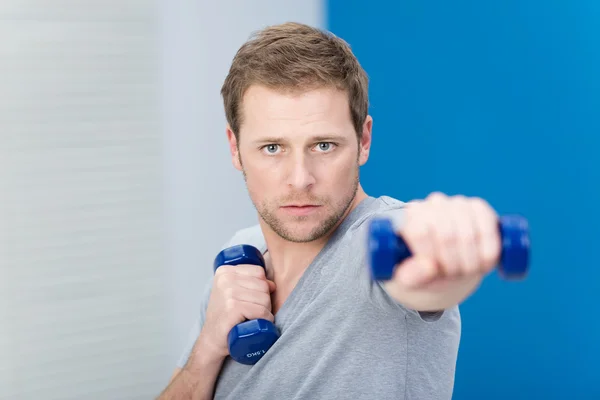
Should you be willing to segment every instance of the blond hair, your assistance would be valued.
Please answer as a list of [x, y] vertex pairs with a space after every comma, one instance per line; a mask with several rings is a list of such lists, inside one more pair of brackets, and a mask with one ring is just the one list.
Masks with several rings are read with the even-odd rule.
[[352, 121], [358, 137], [362, 134], [362, 126], [367, 116], [369, 104], [368, 95], [368, 77], [346, 42], [330, 33], [304, 24], [290, 22], [271, 26], [256, 32], [237, 51], [221, 90], [227, 122], [238, 139], [240, 127], [242, 123], [241, 105], [244, 94], [251, 85], [260, 85], [283, 91], [302, 91], [324, 87], [334, 87], [347, 93]]

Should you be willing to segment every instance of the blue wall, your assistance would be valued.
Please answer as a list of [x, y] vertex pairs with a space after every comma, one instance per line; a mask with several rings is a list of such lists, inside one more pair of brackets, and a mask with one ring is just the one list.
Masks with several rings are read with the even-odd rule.
[[459, 357], [454, 399], [572, 399], [600, 399], [600, 318], [596, 300], [600, 298], [600, 267], [597, 254], [600, 219], [596, 206], [600, 201], [600, 1], [456, 1], [448, 2], [332, 0], [328, 2], [328, 28], [349, 42], [371, 78], [371, 113], [374, 117], [374, 140], [372, 157], [361, 173], [364, 185], [370, 195], [387, 194], [405, 200], [423, 197], [434, 190], [485, 197], [500, 213], [518, 212], [528, 216], [532, 229], [533, 263], [529, 279], [520, 283], [505, 283], [494, 274], [487, 279], [480, 290], [462, 305], [463, 337]]

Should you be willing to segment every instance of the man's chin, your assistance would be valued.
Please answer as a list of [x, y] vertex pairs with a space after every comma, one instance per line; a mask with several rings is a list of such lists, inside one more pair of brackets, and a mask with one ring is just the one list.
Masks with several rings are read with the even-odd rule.
[[292, 242], [301, 243], [307, 243], [318, 239], [323, 236], [322, 230], [319, 224], [312, 221], [298, 220], [300, 221], [288, 221], [285, 223], [280, 225], [275, 229], [276, 233], [284, 239]]
[[266, 224], [279, 236], [285, 240], [298, 243], [308, 243], [322, 238], [327, 235], [334, 225], [333, 217], [327, 214], [327, 210], [323, 207], [319, 212], [309, 213], [309, 215], [291, 215], [291, 213], [279, 209], [273, 214], [269, 213], [261, 214]]
[[323, 236], [319, 236], [311, 234], [300, 234], [293, 232], [281, 232], [280, 235], [283, 239], [289, 242], [298, 243], [309, 243], [319, 239]]

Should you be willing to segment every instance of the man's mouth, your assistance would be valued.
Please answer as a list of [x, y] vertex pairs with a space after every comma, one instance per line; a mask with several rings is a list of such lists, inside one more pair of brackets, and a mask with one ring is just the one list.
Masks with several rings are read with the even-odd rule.
[[286, 212], [290, 214], [299, 216], [304, 215], [308, 215], [316, 210], [321, 206], [313, 204], [292, 204], [280, 207]]

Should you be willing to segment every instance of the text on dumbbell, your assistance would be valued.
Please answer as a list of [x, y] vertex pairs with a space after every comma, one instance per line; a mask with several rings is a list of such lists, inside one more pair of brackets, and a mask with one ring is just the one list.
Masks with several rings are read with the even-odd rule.
[[250, 353], [247, 354], [246, 357], [250, 358], [261, 355], [266, 353], [266, 351], [265, 350], [261, 350], [256, 352]]

